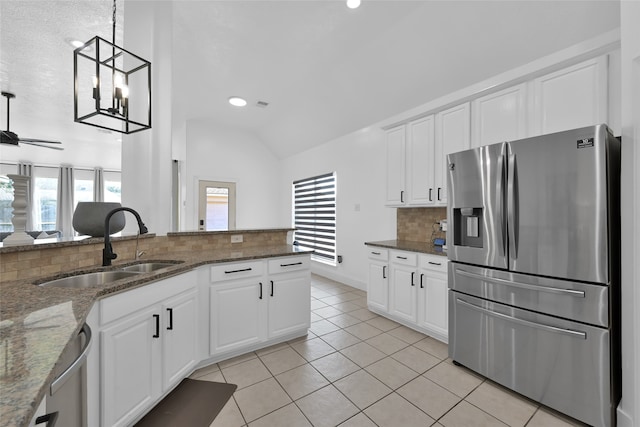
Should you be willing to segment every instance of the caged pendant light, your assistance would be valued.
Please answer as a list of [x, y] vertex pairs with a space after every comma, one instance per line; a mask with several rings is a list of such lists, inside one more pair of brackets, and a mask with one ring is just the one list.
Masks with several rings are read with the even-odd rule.
[[151, 128], [151, 63], [140, 57], [116, 45], [116, 0], [113, 0], [112, 43], [96, 35], [74, 51], [74, 118], [76, 122], [128, 134]]

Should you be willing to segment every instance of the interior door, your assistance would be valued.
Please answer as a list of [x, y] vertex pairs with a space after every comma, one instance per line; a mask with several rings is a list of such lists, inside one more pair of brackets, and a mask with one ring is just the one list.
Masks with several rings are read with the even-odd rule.
[[199, 183], [199, 199], [198, 230], [203, 231], [215, 231], [234, 230], [236, 227], [236, 184], [232, 182], [210, 181], [201, 180]]

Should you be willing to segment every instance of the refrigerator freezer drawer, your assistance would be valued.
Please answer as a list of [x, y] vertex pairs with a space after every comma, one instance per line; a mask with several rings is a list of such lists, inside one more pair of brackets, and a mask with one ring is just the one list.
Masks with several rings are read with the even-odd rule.
[[534, 400], [591, 425], [610, 427], [615, 413], [615, 405], [611, 397], [610, 330], [567, 321], [460, 294], [450, 290], [450, 325], [449, 356], [455, 361], [481, 374], [498, 383]]
[[605, 327], [609, 327], [610, 323], [609, 314], [609, 287], [555, 279], [546, 278], [502, 271], [457, 263], [449, 263], [449, 287], [456, 291], [489, 300], [593, 325]]

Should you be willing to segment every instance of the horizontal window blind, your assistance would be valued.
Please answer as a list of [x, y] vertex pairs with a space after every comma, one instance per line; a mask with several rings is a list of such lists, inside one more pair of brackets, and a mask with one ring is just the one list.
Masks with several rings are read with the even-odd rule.
[[336, 258], [336, 183], [335, 172], [295, 181], [293, 186], [295, 242], [301, 248], [313, 250], [312, 258], [330, 262], [335, 264]]

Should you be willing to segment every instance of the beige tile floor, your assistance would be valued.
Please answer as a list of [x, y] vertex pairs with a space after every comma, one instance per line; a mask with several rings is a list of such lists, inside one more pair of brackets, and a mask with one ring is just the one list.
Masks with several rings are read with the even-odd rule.
[[365, 292], [321, 277], [312, 275], [311, 328], [307, 337], [280, 344], [202, 368], [191, 376], [197, 379], [238, 384], [238, 389], [210, 427], [296, 427], [300, 426], [389, 427], [436, 426], [440, 427], [509, 426], [545, 427], [581, 425], [575, 421], [543, 407], [452, 363], [447, 357], [447, 345], [367, 310]]

